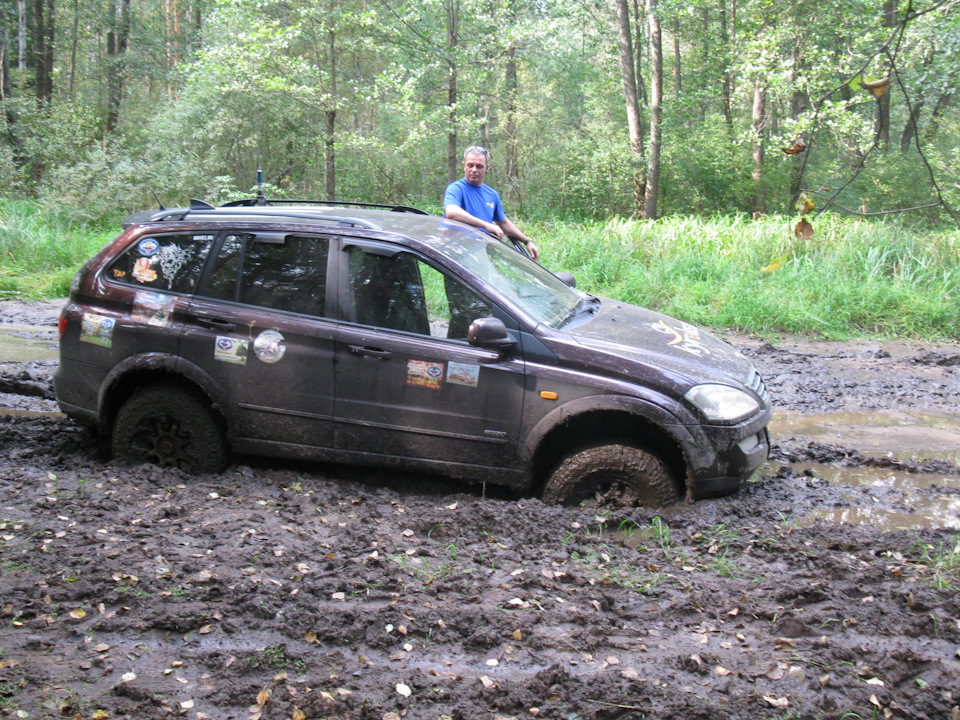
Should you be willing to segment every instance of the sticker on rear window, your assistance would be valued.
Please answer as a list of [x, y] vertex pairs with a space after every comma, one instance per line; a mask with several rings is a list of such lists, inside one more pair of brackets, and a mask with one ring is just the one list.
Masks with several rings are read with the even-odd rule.
[[247, 361], [248, 349], [249, 341], [245, 339], [239, 339], [222, 336], [218, 336], [216, 340], [214, 354], [214, 359], [233, 364], [245, 365]]
[[155, 254], [159, 248], [159, 244], [157, 240], [153, 238], [143, 238], [138, 244], [138, 251], [145, 256], [151, 256]]
[[112, 347], [112, 337], [115, 325], [115, 319], [91, 313], [84, 313], [82, 319], [80, 339], [81, 341], [109, 348]]
[[412, 360], [408, 360], [407, 371], [407, 384], [434, 389], [440, 389], [444, 374], [444, 368], [442, 363], [428, 361]]
[[447, 383], [476, 387], [478, 385], [479, 369], [479, 365], [472, 363], [464, 363], [452, 361], [448, 363], [448, 372]]
[[157, 278], [157, 272], [152, 267], [150, 258], [146, 257], [141, 257], [136, 260], [131, 274], [137, 280], [142, 283], [149, 283], [154, 282]]
[[132, 319], [158, 327], [170, 327], [176, 302], [176, 296], [143, 291], [138, 291], [135, 295], [133, 303]]

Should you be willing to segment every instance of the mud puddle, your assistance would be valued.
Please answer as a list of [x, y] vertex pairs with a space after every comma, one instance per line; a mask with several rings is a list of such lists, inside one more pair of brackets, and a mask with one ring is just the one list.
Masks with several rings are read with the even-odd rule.
[[48, 326], [42, 326], [15, 324], [0, 324], [0, 362], [27, 362], [52, 359], [58, 357], [58, 347], [55, 331]]
[[[819, 521], [872, 526], [884, 532], [922, 528], [949, 528], [960, 531], [960, 476], [929, 471], [937, 468], [936, 461], [960, 467], [960, 415], [899, 409], [864, 412], [841, 412], [816, 414], [780, 413], [770, 426], [773, 437], [815, 448], [821, 445], [835, 453], [838, 447], [857, 448], [857, 458], [848, 464], [831, 457], [829, 462], [808, 461], [788, 462], [784, 466], [804, 476], [823, 479], [836, 493], [829, 502], [821, 504], [798, 521], [798, 526], [808, 526]], [[771, 468], [762, 473], [772, 474]]]

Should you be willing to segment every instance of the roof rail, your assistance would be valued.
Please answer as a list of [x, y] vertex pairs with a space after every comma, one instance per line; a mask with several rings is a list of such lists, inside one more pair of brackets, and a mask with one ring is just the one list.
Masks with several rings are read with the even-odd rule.
[[297, 199], [285, 200], [268, 200], [264, 201], [256, 198], [247, 198], [226, 203], [220, 207], [250, 207], [268, 205], [266, 206], [303, 205], [339, 206], [348, 206], [385, 209], [396, 212], [402, 212], [423, 215], [429, 215], [426, 211], [410, 206], [349, 201], [301, 200]]

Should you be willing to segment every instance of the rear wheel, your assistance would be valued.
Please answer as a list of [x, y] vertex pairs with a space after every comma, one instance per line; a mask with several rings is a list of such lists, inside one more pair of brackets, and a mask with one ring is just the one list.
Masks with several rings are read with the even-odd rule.
[[147, 462], [168, 467], [176, 467], [189, 473], [220, 472], [227, 466], [228, 454], [224, 432], [220, 422], [206, 402], [186, 390], [174, 386], [157, 385], [138, 390], [122, 406], [113, 425], [112, 438], [112, 451], [115, 458], [131, 462]]
[[666, 465], [655, 454], [629, 445], [611, 444], [588, 448], [569, 455], [559, 464], [548, 481], [543, 493], [544, 502], [571, 505], [587, 502], [594, 502], [599, 505], [661, 507], [675, 503], [680, 499], [680, 488]]

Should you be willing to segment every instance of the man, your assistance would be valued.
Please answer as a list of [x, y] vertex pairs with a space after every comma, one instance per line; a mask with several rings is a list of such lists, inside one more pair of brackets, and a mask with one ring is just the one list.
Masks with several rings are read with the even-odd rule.
[[479, 146], [471, 146], [464, 151], [464, 178], [451, 183], [446, 189], [443, 200], [445, 217], [472, 225], [483, 229], [500, 239], [505, 235], [517, 239], [525, 245], [528, 253], [536, 261], [540, 255], [537, 246], [505, 216], [500, 197], [497, 191], [483, 182], [489, 167], [490, 152], [484, 148]]

